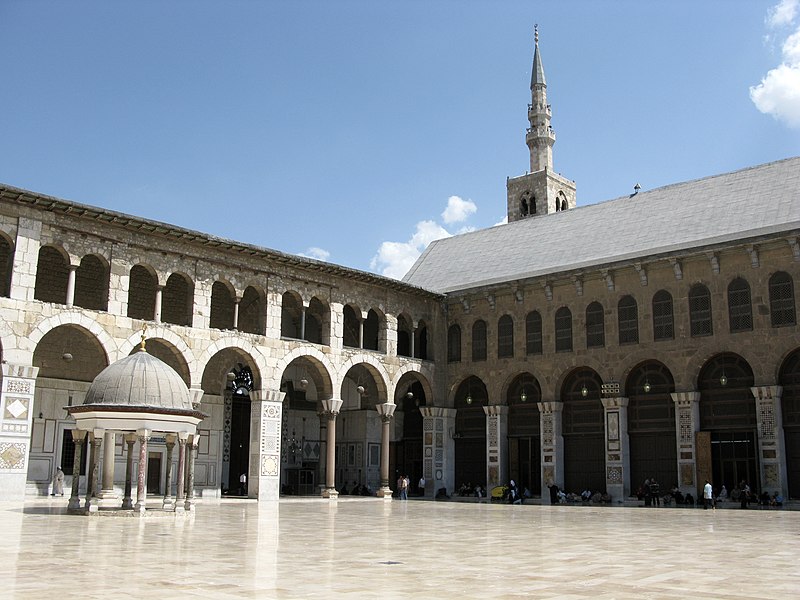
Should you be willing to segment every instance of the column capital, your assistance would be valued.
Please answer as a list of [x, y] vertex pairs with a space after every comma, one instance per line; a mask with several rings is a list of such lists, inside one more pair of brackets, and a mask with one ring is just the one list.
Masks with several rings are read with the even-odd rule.
[[343, 400], [336, 398], [328, 398], [320, 401], [322, 405], [324, 412], [330, 415], [335, 416], [339, 413], [343, 403]]
[[[0, 364], [4, 380], [9, 377], [35, 380], [38, 374], [39, 368], [30, 365], [18, 364], [4, 362]], [[21, 390], [7, 390], [10, 391], [18, 392]], [[20, 392], [25, 393], [25, 389]]]
[[537, 405], [541, 414], [558, 413], [563, 411], [563, 403], [559, 401], [552, 401], [548, 402], [538, 402]]
[[285, 400], [286, 393], [281, 391], [268, 389], [250, 391], [250, 399], [254, 402], [274, 402], [281, 403]]
[[776, 385], [768, 385], [766, 386], [759, 386], [751, 387], [750, 389], [756, 400], [761, 401], [767, 401], [780, 400], [782, 393], [782, 386]]
[[629, 398], [625, 397], [613, 397], [609, 398], [601, 398], [602, 405], [606, 410], [625, 407], [629, 405]]
[[88, 431], [79, 429], [72, 429], [71, 432], [73, 440], [76, 442], [82, 443], [85, 439]]
[[376, 409], [382, 420], [387, 421], [391, 420], [393, 416], [396, 409], [396, 404], [387, 402], [388, 403], [377, 404], [375, 405]]
[[429, 407], [420, 407], [419, 409], [423, 417], [429, 417], [427, 418], [438, 417], [448, 417], [455, 418], [457, 411], [456, 409], [440, 407]]
[[700, 392], [694, 391], [688, 392], [675, 392], [671, 393], [671, 397], [677, 406], [689, 406], [696, 403], [699, 403], [701, 395]]
[[484, 411], [487, 416], [498, 416], [504, 414], [508, 412], [508, 406], [502, 405], [488, 405], [483, 407]]

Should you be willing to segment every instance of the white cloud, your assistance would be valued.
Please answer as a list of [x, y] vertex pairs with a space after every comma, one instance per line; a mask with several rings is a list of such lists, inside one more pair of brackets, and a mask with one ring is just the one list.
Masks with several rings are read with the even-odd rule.
[[800, 128], [800, 27], [795, 23], [800, 9], [800, 0], [783, 0], [770, 10], [767, 19], [768, 24], [772, 27], [792, 26], [793, 32], [786, 37], [782, 47], [782, 63], [769, 71], [757, 86], [750, 87], [750, 97], [758, 110], [770, 115], [792, 127]]
[[321, 248], [317, 247], [310, 247], [303, 252], [298, 255], [300, 256], [315, 259], [323, 261], [327, 261], [330, 256], [330, 252]]
[[441, 216], [445, 224], [450, 224], [462, 222], [477, 211], [477, 206], [470, 200], [465, 200], [455, 195], [449, 197], [447, 206], [441, 214]]
[[415, 232], [407, 242], [383, 242], [380, 246], [377, 253], [371, 261], [370, 268], [385, 276], [400, 280], [414, 263], [431, 241], [451, 236], [450, 233], [434, 221], [426, 220], [417, 223]]

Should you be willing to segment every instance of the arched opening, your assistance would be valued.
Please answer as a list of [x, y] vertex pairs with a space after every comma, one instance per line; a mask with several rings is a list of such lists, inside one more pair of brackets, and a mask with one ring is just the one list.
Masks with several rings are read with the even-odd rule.
[[665, 290], [660, 290], [654, 294], [652, 301], [653, 327], [654, 341], [670, 340], [674, 339], [674, 327], [673, 300], [671, 294]]
[[647, 479], [656, 478], [659, 483], [667, 489], [678, 482], [676, 433], [675, 424], [675, 404], [671, 395], [675, 390], [673, 377], [668, 368], [658, 361], [645, 361], [632, 369], [626, 381], [625, 394], [629, 399], [627, 411], [630, 452], [630, 481], [633, 492]]
[[787, 467], [788, 493], [790, 498], [800, 498], [800, 349], [796, 349], [784, 360], [779, 372], [779, 385], [783, 387], [781, 401], [785, 448], [785, 460]]
[[303, 305], [302, 300], [299, 295], [290, 291], [286, 291], [282, 296], [281, 319], [281, 337], [293, 339], [303, 339], [301, 334]]
[[363, 344], [364, 349], [378, 351], [385, 351], [385, 320], [382, 314], [374, 309], [369, 309], [367, 318], [364, 322]]
[[604, 411], [601, 401], [601, 390], [602, 380], [594, 370], [583, 366], [571, 372], [566, 378], [562, 387], [561, 399], [563, 403], [562, 430], [564, 445], [564, 488], [569, 492], [580, 494], [584, 490], [605, 492], [605, 436]]
[[14, 250], [12, 242], [4, 235], [0, 233], [0, 296], [9, 298], [10, 294], [11, 279], [13, 271]]
[[129, 280], [129, 287], [127, 316], [134, 319], [149, 320], [154, 320], [155, 305], [157, 285], [157, 278], [154, 272], [149, 268], [142, 265], [136, 265], [131, 268]]
[[399, 380], [396, 390], [394, 402], [398, 406], [395, 415], [395, 431], [399, 433], [397, 441], [391, 443], [390, 458], [390, 476], [393, 472], [395, 481], [401, 474], [408, 475], [410, 480], [410, 495], [423, 495], [424, 491], [419, 489], [419, 481], [423, 474], [423, 417], [420, 409], [428, 404], [424, 386], [416, 373], [407, 373]]
[[729, 328], [731, 333], [746, 331], [752, 331], [753, 327], [750, 287], [747, 281], [740, 277], [736, 277], [728, 286], [728, 298]]
[[698, 388], [701, 394], [699, 432], [697, 438], [698, 473], [701, 480], [711, 474], [710, 480], [718, 487], [725, 485], [728, 490], [734, 490], [742, 480], [747, 482], [753, 491], [758, 491], [760, 484], [756, 429], [757, 425], [755, 399], [751, 391], [754, 381], [752, 369], [743, 358], [733, 353], [723, 353], [712, 358], [703, 366], [698, 377]]
[[498, 358], [509, 358], [514, 356], [514, 323], [513, 318], [509, 315], [502, 315], [498, 321], [497, 339], [498, 347]]
[[[251, 357], [239, 348], [225, 348], [214, 355], [207, 363], [202, 377], [203, 401], [203, 411], [221, 418], [223, 426], [221, 449], [222, 457], [218, 456], [216, 449], [209, 444], [209, 453], [198, 454], [195, 467], [195, 482], [197, 487], [216, 487], [221, 490], [223, 495], [244, 496], [249, 495], [246, 481], [242, 483], [241, 476], [249, 473], [249, 459], [251, 451], [251, 392], [261, 388], [260, 375]], [[217, 464], [221, 464], [221, 471], [217, 472]]]
[[586, 316], [586, 344], [587, 348], [601, 348], [605, 346], [604, 323], [604, 310], [602, 306], [599, 302], [592, 302], [587, 306], [585, 314]]
[[318, 485], [324, 484], [325, 452], [324, 447], [327, 429], [327, 422], [321, 414], [320, 400], [330, 397], [331, 382], [328, 372], [316, 359], [309, 357], [299, 357], [291, 362], [282, 374], [280, 390], [286, 393], [283, 404], [283, 425], [281, 433], [281, 495], [316, 495]]
[[69, 262], [64, 252], [52, 246], [44, 246], [39, 250], [35, 283], [34, 298], [43, 302], [66, 304], [69, 273]]
[[473, 323], [472, 330], [472, 362], [487, 360], [487, 326], [485, 321], [479, 319]]
[[[177, 325], [192, 326], [193, 305], [194, 287], [192, 281], [185, 275], [177, 273], [172, 273], [167, 280], [166, 284], [162, 293], [162, 310], [161, 317], [163, 322]], [[213, 298], [212, 300], [212, 314], [213, 312]]]
[[793, 286], [793, 281], [790, 275], [784, 272], [777, 272], [769, 278], [769, 294], [771, 325], [775, 327], [791, 326], [796, 324], [796, 317], [795, 298]]
[[629, 344], [635, 344], [639, 342], [638, 313], [638, 308], [636, 300], [631, 295], [626, 295], [619, 300], [618, 305], [618, 337], [620, 345]]
[[423, 360], [428, 360], [428, 331], [426, 323], [420, 319], [417, 328], [414, 332], [414, 337], [415, 341], [414, 346], [414, 357]]
[[455, 488], [459, 489], [463, 485], [472, 488], [479, 485], [485, 489], [486, 485], [487, 452], [486, 447], [486, 417], [483, 407], [488, 405], [488, 393], [485, 385], [481, 379], [475, 376], [470, 376], [462, 382], [456, 390], [455, 399], [455, 406], [457, 410], [455, 428], [453, 434], [455, 449]]
[[507, 391], [506, 402], [508, 408], [508, 479], [513, 479], [521, 490], [527, 489], [534, 495], [541, 495], [540, 415], [537, 403], [541, 401], [541, 389], [538, 381], [531, 373], [523, 373], [514, 378]]
[[109, 271], [105, 262], [95, 255], [86, 255], [81, 261], [80, 265], [76, 271], [75, 282], [74, 305], [83, 308], [100, 311], [107, 311], [108, 307], [109, 283]]
[[228, 283], [216, 280], [212, 286], [210, 314], [210, 327], [217, 329], [234, 329], [235, 298], [235, 293], [232, 287]]
[[543, 350], [542, 319], [539, 311], [531, 311], [526, 316], [526, 354], [531, 355], [542, 354]]
[[249, 285], [245, 290], [239, 305], [238, 325], [238, 329], [245, 333], [264, 335], [266, 327], [265, 320], [266, 305], [263, 294], [259, 290]]
[[[168, 365], [180, 375], [187, 387], [191, 387], [191, 377], [187, 361], [177, 348], [168, 341], [158, 338], [146, 338], [146, 352], [159, 359]], [[141, 346], [136, 344], [129, 354], [130, 355], [140, 351]]]
[[411, 357], [411, 346], [413, 335], [410, 318], [409, 318], [402, 314], [397, 317], [397, 352], [398, 356]]
[[555, 348], [556, 352], [572, 352], [573, 348], [572, 325], [572, 320], [571, 311], [566, 307], [560, 307], [555, 314]]
[[448, 345], [447, 352], [448, 362], [461, 362], [461, 329], [459, 325], [455, 324], [448, 327]]
[[305, 340], [312, 343], [329, 345], [330, 317], [330, 312], [327, 305], [316, 297], [313, 296], [305, 313]]
[[699, 337], [708, 336], [713, 334], [713, 325], [711, 296], [707, 287], [702, 284], [695, 284], [690, 290], [688, 295], [690, 319], [690, 331], [692, 337]]
[[350, 305], [343, 306], [343, 344], [345, 347], [356, 348], [360, 348], [360, 332], [361, 328], [360, 321], [360, 311], [358, 312]]

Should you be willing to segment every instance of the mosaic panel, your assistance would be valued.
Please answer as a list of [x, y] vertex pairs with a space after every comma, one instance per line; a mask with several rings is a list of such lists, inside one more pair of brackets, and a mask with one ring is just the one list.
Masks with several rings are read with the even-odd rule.
[[27, 423], [13, 424], [15, 423], [3, 423], [2, 428], [2, 432], [17, 433], [25, 433], [28, 431], [28, 427]]
[[542, 474], [545, 485], [550, 485], [555, 482], [554, 473], [554, 466], [544, 466]]
[[275, 455], [266, 455], [262, 456], [261, 465], [261, 476], [272, 476], [276, 477], [279, 473], [279, 457]]
[[607, 483], [614, 484], [622, 483], [622, 468], [618, 466], [611, 466], [607, 468]]
[[431, 447], [425, 447], [424, 450], [424, 456], [427, 458], [429, 458], [433, 456], [433, 448]]
[[424, 435], [424, 444], [428, 446], [429, 446], [433, 444], [433, 435], [432, 431], [426, 431]]
[[432, 431], [433, 429], [433, 419], [427, 418], [423, 420], [423, 427], [424, 431]]
[[694, 464], [690, 463], [682, 463], [680, 466], [680, 473], [681, 485], [688, 486], [694, 485]]
[[6, 386], [6, 390], [8, 393], [27, 394], [31, 394], [31, 382], [26, 380], [16, 379], [12, 379], [8, 378]]
[[443, 450], [438, 448], [435, 452], [435, 454], [434, 458], [437, 464], [441, 464], [443, 461]]
[[425, 459], [424, 462], [424, 476], [427, 480], [428, 479], [432, 477], [433, 469], [433, 463], [431, 459]]
[[775, 439], [775, 415], [773, 402], [771, 400], [767, 402], [760, 402], [758, 407], [759, 413], [759, 423], [761, 439], [764, 440], [771, 440]]
[[542, 441], [544, 446], [553, 446], [554, 429], [554, 425], [552, 415], [546, 415], [542, 420]]
[[439, 418], [440, 419], [436, 419], [436, 423], [435, 427], [437, 432], [443, 432], [444, 430], [444, 425], [443, 420]]
[[436, 444], [435, 444], [437, 448], [442, 448], [443, 446], [443, 433], [437, 431], [436, 436]]
[[764, 467], [765, 483], [769, 486], [776, 486], [779, 484], [778, 469], [778, 465], [774, 464], [765, 464]]
[[498, 435], [499, 423], [497, 415], [493, 415], [488, 418], [488, 443], [489, 447], [496, 448], [498, 445]]
[[6, 397], [5, 402], [4, 419], [27, 420], [28, 416], [29, 405], [30, 399], [28, 398]]
[[681, 443], [691, 443], [693, 440], [693, 432], [691, 411], [681, 408], [679, 414], [679, 439]]
[[435, 474], [435, 477], [437, 481], [441, 481], [443, 477], [443, 473], [442, 470], [437, 470]]
[[5, 442], [0, 444], [0, 469], [12, 469], [21, 470], [25, 469], [25, 457], [26, 445], [23, 443], [13, 443]]

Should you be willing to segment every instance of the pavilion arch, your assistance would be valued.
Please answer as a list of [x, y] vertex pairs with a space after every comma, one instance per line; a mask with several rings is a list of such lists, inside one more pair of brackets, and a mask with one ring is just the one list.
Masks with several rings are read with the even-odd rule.
[[[184, 355], [171, 343], [155, 336], [151, 336], [146, 339], [145, 348], [146, 352], [159, 359], [168, 365], [177, 372], [188, 388], [191, 386], [191, 374], [188, 363]], [[139, 346], [135, 346], [130, 350], [129, 355], [140, 351], [141, 347], [141, 339]]]
[[40, 247], [38, 254], [34, 293], [34, 299], [44, 302], [66, 304], [70, 262], [70, 256], [63, 247], [53, 244], [48, 244]]
[[39, 368], [37, 378], [56, 379], [90, 383], [109, 363], [109, 355], [98, 339], [85, 327], [72, 324], [64, 324], [50, 329], [39, 341], [34, 352], [32, 365]]
[[[307, 366], [313, 371], [314, 382], [319, 399], [328, 399], [334, 397], [334, 382], [331, 374], [336, 374], [336, 369], [325, 354], [316, 348], [304, 346], [296, 348], [282, 357], [275, 367], [274, 372], [280, 374], [281, 379], [290, 365], [298, 361]], [[275, 381], [270, 384], [279, 387], [283, 379]]]
[[[237, 336], [227, 335], [210, 344], [197, 359], [198, 370], [192, 369], [193, 376], [198, 372], [201, 364], [203, 370], [201, 381], [192, 380], [192, 387], [203, 387], [204, 391], [208, 391], [203, 384], [206, 380], [206, 373], [209, 364], [216, 355], [226, 350], [230, 349], [235, 356], [246, 357], [246, 363], [253, 370], [254, 384], [255, 391], [261, 389], [261, 375], [269, 372], [268, 365], [256, 346], [245, 339], [241, 339]], [[227, 375], [226, 371], [221, 375]]]
[[304, 398], [317, 404], [322, 400], [332, 398], [332, 380], [328, 368], [316, 357], [306, 354], [302, 354], [292, 359], [280, 370], [281, 376], [280, 390], [287, 394], [285, 409], [297, 408], [292, 406], [292, 393], [301, 392]]
[[[48, 318], [40, 322], [24, 340], [20, 337], [20, 342], [24, 342], [26, 348], [33, 352], [47, 333], [59, 326], [66, 325], [76, 325], [88, 331], [99, 343], [108, 360], [112, 358], [116, 359], [119, 355], [117, 345], [113, 338], [93, 319], [80, 312], [74, 311], [66, 311]], [[77, 356], [74, 348], [62, 350], [62, 353], [68, 351]]]
[[[557, 376], [554, 380], [554, 386], [552, 390], [552, 398], [561, 399], [565, 383], [577, 369], [589, 369], [595, 373], [601, 381], [607, 381], [603, 374], [606, 365], [602, 363], [592, 356], [585, 355], [568, 361], [564, 361], [563, 370], [559, 372]], [[543, 394], [546, 398], [548, 396], [543, 388]], [[565, 358], [570, 358], [566, 355]]]
[[10, 284], [13, 271], [14, 251], [14, 241], [4, 232], [0, 230], [0, 297], [8, 297], [10, 294]]
[[[375, 405], [389, 402], [390, 395], [387, 383], [388, 377], [381, 363], [370, 356], [358, 355], [347, 360], [339, 369], [340, 397], [343, 401], [342, 410], [358, 408], [374, 409]], [[364, 392], [357, 391], [359, 387], [364, 387]]]
[[[753, 370], [753, 365], [759, 363], [758, 359], [751, 356], [749, 351], [745, 346], [741, 345], [737, 348], [738, 353], [730, 353], [728, 345], [715, 345], [703, 349], [688, 360], [684, 370], [688, 382], [683, 389], [696, 390], [700, 390], [700, 379], [702, 371], [712, 359], [718, 356], [726, 354], [734, 354], [744, 360]], [[766, 373], [766, 377], [775, 377], [774, 365], [770, 364]], [[676, 388], [680, 390], [685, 382], [676, 379]]]

